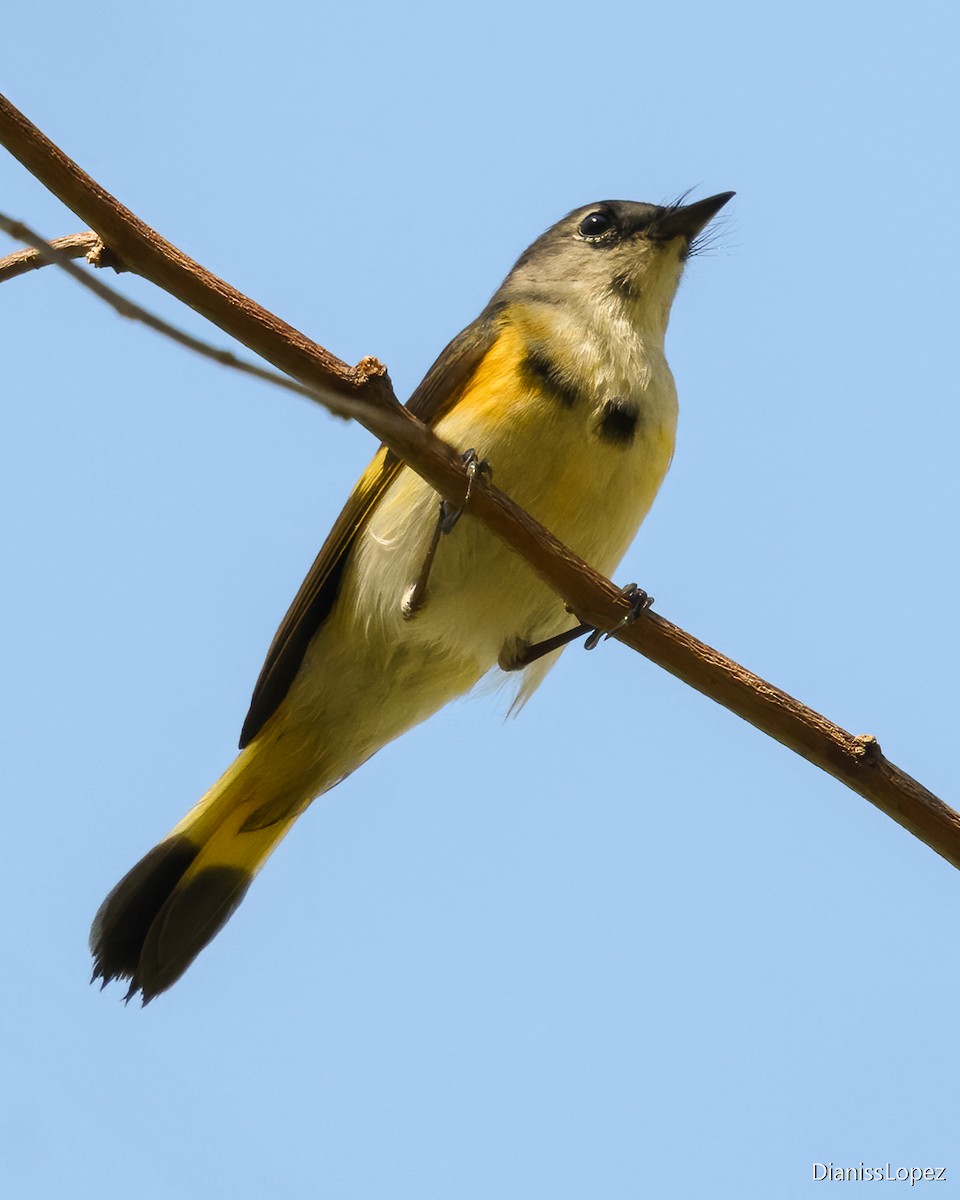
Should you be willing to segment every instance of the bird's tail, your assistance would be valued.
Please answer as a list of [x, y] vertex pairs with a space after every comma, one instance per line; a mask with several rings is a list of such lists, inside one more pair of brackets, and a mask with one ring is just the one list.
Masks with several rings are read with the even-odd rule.
[[127, 873], [105, 899], [94, 920], [89, 941], [94, 960], [93, 980], [102, 979], [102, 986], [115, 979], [130, 980], [127, 1001], [140, 991], [144, 1004], [173, 984], [228, 920], [244, 896], [255, 875], [312, 797], [289, 797], [285, 804], [263, 808], [248, 757], [255, 749], [251, 745], [178, 826]]

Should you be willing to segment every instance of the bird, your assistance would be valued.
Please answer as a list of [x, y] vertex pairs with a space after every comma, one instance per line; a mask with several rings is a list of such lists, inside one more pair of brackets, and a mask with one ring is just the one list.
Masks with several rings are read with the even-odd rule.
[[[524, 705], [571, 638], [583, 630], [528, 565], [479, 522], [446, 503], [387, 447], [381, 446], [350, 496], [272, 640], [243, 725], [236, 759], [184, 818], [123, 877], [104, 900], [91, 927], [94, 982], [127, 981], [126, 997], [147, 1003], [175, 983], [236, 910], [259, 869], [305, 809], [386, 745], [496, 670], [514, 671], [519, 682], [513, 707]], [[408, 401], [409, 410], [465, 456], [471, 470], [490, 470], [499, 487], [586, 562], [610, 577], [651, 506], [674, 455], [678, 397], [663, 345], [671, 308], [687, 258], [702, 244], [705, 229], [734, 193], [723, 192], [699, 201], [658, 204], [610, 199], [576, 208], [526, 248], [480, 315], [446, 346]]]

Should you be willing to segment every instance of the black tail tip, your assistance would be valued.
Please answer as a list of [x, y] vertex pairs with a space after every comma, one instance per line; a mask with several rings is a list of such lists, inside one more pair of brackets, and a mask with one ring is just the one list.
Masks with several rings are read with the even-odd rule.
[[[91, 983], [100, 982], [101, 990], [114, 980], [131, 980], [124, 1002], [129, 1002], [142, 988], [139, 976], [139, 968], [143, 947], [151, 927], [200, 850], [183, 835], [167, 839], [155, 847], [128, 872], [107, 896], [96, 915], [90, 932], [90, 948], [94, 961]], [[144, 1003], [153, 997], [144, 994]]]
[[139, 995], [144, 1006], [175, 983], [236, 910], [254, 877], [251, 871], [221, 864], [202, 867], [188, 881], [183, 878], [200, 851], [183, 836], [166, 840], [144, 857], [118, 884], [103, 903], [93, 923], [90, 945], [94, 960], [92, 982], [101, 981], [101, 989], [114, 980], [130, 980], [124, 1003]]

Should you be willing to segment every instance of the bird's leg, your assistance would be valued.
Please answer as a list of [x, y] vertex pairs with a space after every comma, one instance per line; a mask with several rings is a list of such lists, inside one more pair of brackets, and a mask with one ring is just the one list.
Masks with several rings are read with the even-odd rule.
[[441, 536], [450, 533], [469, 503], [476, 476], [480, 473], [491, 474], [491, 469], [486, 460], [481, 460], [474, 449], [468, 449], [461, 456], [467, 470], [467, 486], [462, 506], [454, 505], [444, 499], [440, 500], [438, 517], [424, 559], [417, 577], [404, 594], [401, 605], [401, 611], [404, 618], [409, 620], [415, 617], [424, 605], [429, 577]]
[[593, 626], [581, 623], [572, 629], [533, 644], [522, 642], [512, 644], [509, 650], [505, 647], [501, 652], [498, 661], [500, 669], [507, 672], [521, 670], [545, 655], [561, 648], [586, 633], [595, 631]]
[[630, 601], [631, 607], [615, 628], [608, 633], [582, 622], [572, 629], [532, 644], [522, 643], [502, 652], [498, 661], [500, 668], [505, 671], [513, 671], [525, 668], [545, 655], [563, 647], [584, 634], [588, 634], [584, 644], [585, 650], [594, 650], [601, 640], [609, 639], [638, 619], [653, 603], [653, 598], [632, 582], [621, 589], [623, 596]]
[[427, 583], [437, 547], [447, 519], [446, 501], [441, 499], [439, 515], [432, 534], [430, 542], [417, 578], [405, 591], [401, 604], [401, 612], [404, 619], [409, 620], [416, 616], [425, 601]]

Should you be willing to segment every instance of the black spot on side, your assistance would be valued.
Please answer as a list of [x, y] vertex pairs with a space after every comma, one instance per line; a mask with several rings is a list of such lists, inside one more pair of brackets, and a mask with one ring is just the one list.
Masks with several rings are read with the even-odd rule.
[[599, 436], [604, 440], [620, 446], [629, 445], [634, 439], [639, 419], [638, 405], [633, 401], [614, 398], [605, 402], [602, 407], [598, 427]]
[[571, 382], [543, 350], [536, 347], [528, 351], [522, 366], [522, 372], [529, 382], [551, 395], [562, 407], [573, 408], [578, 402], [580, 393], [575, 384]]
[[201, 870], [187, 884], [176, 889], [158, 915], [145, 940], [137, 969], [133, 976], [128, 999], [140, 990], [145, 1004], [176, 982], [200, 952], [214, 937], [228, 920], [242, 900], [253, 879], [252, 873], [239, 867], [213, 866]]
[[198, 848], [182, 835], [165, 840], [154, 848], [129, 871], [104, 900], [94, 920], [90, 937], [90, 946], [94, 959], [93, 980], [101, 979], [104, 984], [118, 978], [130, 978], [135, 976], [143, 945], [151, 925], [198, 853]]

